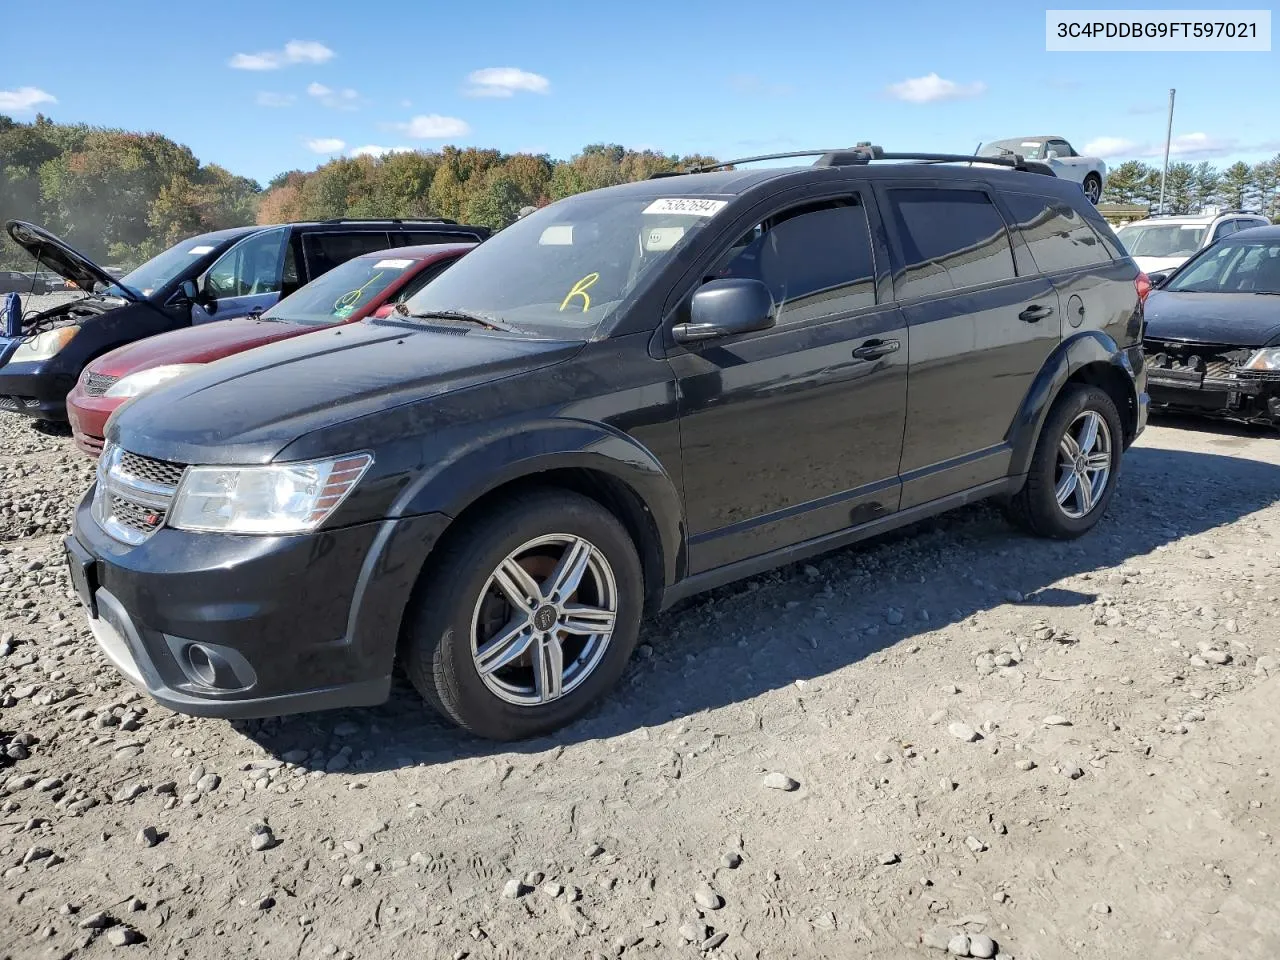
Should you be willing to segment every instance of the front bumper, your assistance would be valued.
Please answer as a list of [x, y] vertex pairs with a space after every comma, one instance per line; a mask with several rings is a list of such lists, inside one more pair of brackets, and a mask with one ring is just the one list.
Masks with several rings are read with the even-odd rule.
[[1196, 414], [1270, 423], [1280, 423], [1280, 375], [1274, 376], [1264, 373], [1242, 377], [1231, 370], [1217, 370], [1201, 375], [1149, 368], [1148, 387], [1153, 405], [1162, 408]]
[[[0, 409], [40, 419], [61, 420], [66, 419], [66, 397], [76, 383], [76, 374], [63, 372], [55, 357], [46, 360], [4, 363], [0, 368]], [[10, 341], [0, 338], [6, 346]]]
[[73, 582], [88, 607], [90, 625], [103, 654], [127, 677], [165, 707], [187, 714], [228, 718], [250, 718], [381, 703], [387, 696], [401, 618], [425, 556], [449, 520], [440, 514], [374, 522], [301, 536], [265, 537], [195, 533], [163, 528], [139, 546], [129, 546], [109, 537], [89, 515], [90, 492], [78, 507], [67, 547]]
[[66, 399], [66, 415], [72, 429], [75, 442], [78, 448], [89, 455], [96, 457], [103, 451], [106, 421], [115, 410], [125, 402], [127, 398], [89, 396], [78, 382]]

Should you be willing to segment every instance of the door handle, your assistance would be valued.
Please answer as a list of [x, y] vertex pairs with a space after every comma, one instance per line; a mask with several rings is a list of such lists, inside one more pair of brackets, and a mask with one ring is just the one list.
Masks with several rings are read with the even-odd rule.
[[887, 340], [869, 340], [852, 351], [853, 358], [860, 360], [869, 360], [881, 357], [897, 351], [900, 347], [899, 341], [895, 339]]
[[1052, 307], [1037, 304], [1033, 304], [1020, 312], [1018, 316], [1020, 320], [1030, 323], [1035, 323], [1052, 315], [1054, 311]]

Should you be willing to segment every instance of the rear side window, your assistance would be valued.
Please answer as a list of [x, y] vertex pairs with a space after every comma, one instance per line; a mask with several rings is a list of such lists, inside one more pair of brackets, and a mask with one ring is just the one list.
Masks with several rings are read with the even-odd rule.
[[386, 232], [355, 232], [351, 233], [311, 233], [303, 235], [303, 247], [309, 270], [310, 279], [314, 279], [336, 266], [360, 255], [391, 247]]
[[1011, 245], [1003, 219], [987, 194], [977, 190], [926, 189], [890, 189], [888, 193], [890, 210], [902, 262], [894, 279], [897, 299], [914, 298], [1014, 278], [1016, 274]]
[[777, 326], [851, 311], [875, 304], [874, 265], [866, 210], [856, 197], [790, 209], [755, 226], [736, 242], [706, 279], [734, 277], [757, 279], [768, 285], [777, 309]]
[[435, 244], [465, 242], [476, 242], [477, 237], [469, 233], [450, 233], [439, 231], [435, 232], [425, 232], [391, 233], [391, 239], [394, 246], [428, 245]]
[[1068, 203], [1052, 198], [1022, 194], [1006, 194], [1005, 199], [1017, 229], [1026, 243], [1038, 269], [1045, 273], [1088, 266], [1112, 260], [1111, 254], [1092, 225]]
[[1213, 240], [1217, 240], [1234, 233], [1237, 231], [1237, 225], [1238, 221], [1230, 220], [1219, 224], [1216, 229], [1213, 236]]

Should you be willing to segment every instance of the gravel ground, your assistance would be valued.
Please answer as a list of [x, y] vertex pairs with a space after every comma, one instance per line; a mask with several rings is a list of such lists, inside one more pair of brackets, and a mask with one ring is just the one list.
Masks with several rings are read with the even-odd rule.
[[10, 416], [0, 422], [0, 839], [0, 957], [343, 958], [803, 958], [992, 956], [1031, 958], [1273, 958], [1280, 954], [1277, 752], [1280, 448], [1273, 434], [1179, 422], [1151, 427], [1130, 454], [1109, 516], [1092, 535], [1069, 545], [1023, 538], [988, 507], [972, 508], [906, 533], [700, 596], [649, 624], [625, 681], [597, 711], [558, 735], [512, 747], [472, 741], [436, 719], [403, 687], [384, 707], [234, 725], [173, 715], [137, 693], [96, 654], [61, 567], [59, 537], [91, 469], [66, 440]]

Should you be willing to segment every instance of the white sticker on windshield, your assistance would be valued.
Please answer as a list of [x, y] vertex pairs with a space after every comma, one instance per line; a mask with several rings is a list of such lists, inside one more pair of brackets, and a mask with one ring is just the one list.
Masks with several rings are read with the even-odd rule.
[[204, 255], [210, 253], [214, 250], [214, 247], [210, 245], [199, 245], [188, 250], [188, 255]]
[[377, 261], [372, 268], [376, 270], [383, 269], [405, 269], [415, 262], [411, 259], [385, 259]]
[[641, 212], [645, 214], [681, 214], [708, 217], [714, 215], [727, 205], [727, 201], [695, 198], [663, 198], [654, 201]]

